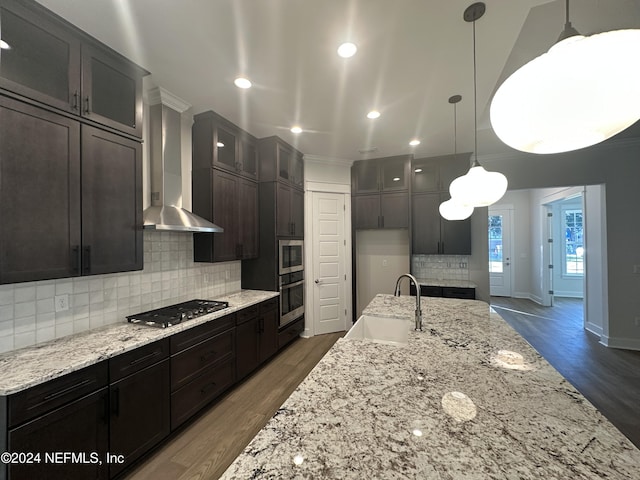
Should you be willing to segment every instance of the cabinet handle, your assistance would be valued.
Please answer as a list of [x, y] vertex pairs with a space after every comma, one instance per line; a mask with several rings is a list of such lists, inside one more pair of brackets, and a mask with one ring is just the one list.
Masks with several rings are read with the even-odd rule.
[[79, 107], [79, 94], [77, 90], [73, 92], [73, 102], [71, 106], [73, 110], [78, 111]]
[[66, 388], [52, 393], [44, 397], [44, 400], [47, 401], [64, 395], [73, 391], [81, 388], [93, 382], [95, 380], [92, 378], [88, 378], [78, 383]]
[[140, 363], [150, 359], [161, 354], [162, 353], [160, 350], [156, 350], [156, 351], [134, 360], [129, 363], [129, 367]]
[[201, 394], [205, 394], [209, 391], [216, 386], [216, 382], [212, 382], [208, 384], [201, 388]]
[[119, 416], [120, 407], [119, 402], [119, 388], [114, 388], [113, 390], [112, 403], [112, 412], [115, 416]]
[[84, 274], [89, 274], [91, 271], [91, 246], [84, 246], [82, 250], [82, 262], [83, 266], [82, 269]]
[[89, 114], [91, 113], [90, 106], [90, 99], [88, 95], [86, 98], [85, 96], [85, 108], [84, 112], [85, 114]]
[[81, 246], [77, 245], [73, 247], [72, 248], [72, 272], [79, 275], [80, 271], [81, 257], [81, 252], [80, 247]]

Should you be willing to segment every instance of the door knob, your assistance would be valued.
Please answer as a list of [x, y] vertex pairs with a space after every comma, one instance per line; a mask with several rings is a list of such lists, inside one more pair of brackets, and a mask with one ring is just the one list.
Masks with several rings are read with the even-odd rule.
[[316, 279], [315, 282], [316, 284], [320, 284], [321, 282], [321, 280], [320, 279]]

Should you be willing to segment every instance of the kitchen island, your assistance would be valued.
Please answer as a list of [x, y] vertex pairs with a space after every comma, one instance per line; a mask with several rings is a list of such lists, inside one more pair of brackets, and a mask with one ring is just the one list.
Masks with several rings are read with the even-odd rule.
[[[625, 437], [484, 302], [441, 298], [422, 298], [424, 332], [410, 331], [407, 345], [389, 345], [365, 341], [340, 339], [221, 478], [337, 478], [386, 478], [455, 479], [461, 478], [568, 479], [640, 479], [640, 451]], [[415, 297], [378, 295], [362, 313], [366, 315], [405, 318], [404, 327], [412, 328]]]

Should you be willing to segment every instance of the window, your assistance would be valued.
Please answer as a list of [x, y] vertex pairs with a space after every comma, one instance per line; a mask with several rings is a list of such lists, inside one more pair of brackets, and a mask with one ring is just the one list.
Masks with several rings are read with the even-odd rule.
[[502, 252], [503, 236], [502, 215], [489, 215], [488, 241], [489, 245], [489, 273], [502, 273], [503, 269], [503, 257]]
[[563, 274], [570, 276], [584, 276], [584, 270], [583, 221], [583, 214], [582, 209], [563, 209], [563, 227], [564, 233], [563, 266]]

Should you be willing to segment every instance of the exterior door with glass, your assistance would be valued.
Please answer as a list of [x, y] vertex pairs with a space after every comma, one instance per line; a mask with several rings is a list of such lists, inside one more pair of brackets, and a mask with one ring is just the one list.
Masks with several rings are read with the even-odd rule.
[[490, 296], [503, 296], [510, 297], [512, 293], [511, 282], [511, 221], [512, 211], [508, 209], [490, 209], [488, 220], [489, 267], [490, 285]]

